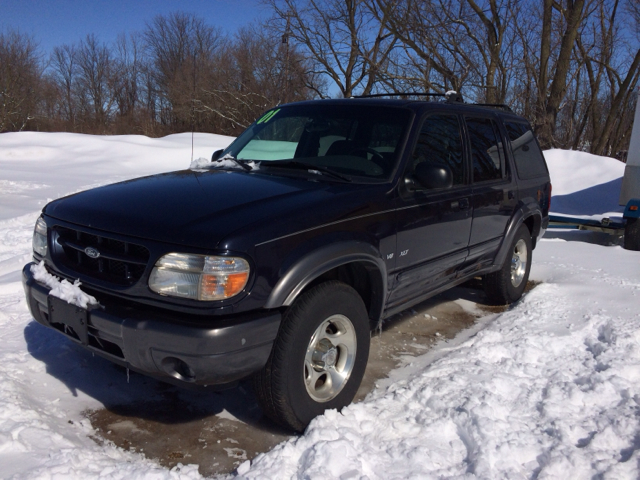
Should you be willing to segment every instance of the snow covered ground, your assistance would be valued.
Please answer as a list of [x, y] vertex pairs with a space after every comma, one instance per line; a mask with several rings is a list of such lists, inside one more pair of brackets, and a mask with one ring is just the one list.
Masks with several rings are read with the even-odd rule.
[[[363, 402], [315, 419], [305, 433], [238, 467], [238, 475], [247, 478], [371, 479], [416, 478], [599, 478], [634, 479], [640, 477], [640, 254], [623, 250], [614, 240], [607, 247], [590, 241], [598, 236], [588, 232], [550, 232], [535, 251], [531, 279], [543, 282], [505, 313], [482, 318], [477, 328], [400, 368]], [[0, 478], [200, 478], [196, 466], [180, 466], [168, 471], [140, 455], [91, 440], [92, 430], [82, 411], [101, 406], [92, 388], [109, 383], [111, 372], [68, 363], [78, 358], [62, 336], [36, 325], [28, 313], [20, 282], [20, 269], [30, 258], [32, 230], [40, 208], [50, 199], [93, 186], [142, 175], [189, 167], [191, 160], [191, 134], [152, 139], [138, 136], [102, 137], [67, 134], [20, 133], [0, 135]], [[553, 181], [553, 211], [591, 217], [619, 212], [615, 187], [622, 174], [622, 163], [587, 154], [554, 150], [546, 153]], [[197, 133], [193, 158], [206, 157], [232, 139]], [[77, 374], [87, 389], [60, 380]]]

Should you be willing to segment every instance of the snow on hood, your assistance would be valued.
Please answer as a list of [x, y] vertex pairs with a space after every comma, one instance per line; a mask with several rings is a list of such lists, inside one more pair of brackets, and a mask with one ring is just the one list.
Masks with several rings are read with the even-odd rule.
[[[202, 157], [192, 160], [189, 169], [194, 170], [201, 171], [208, 168], [228, 168], [244, 170], [231, 155], [228, 154], [223, 157], [212, 162], [212, 161], [206, 158]], [[252, 170], [259, 170], [260, 167], [258, 162], [251, 161], [244, 163]]]

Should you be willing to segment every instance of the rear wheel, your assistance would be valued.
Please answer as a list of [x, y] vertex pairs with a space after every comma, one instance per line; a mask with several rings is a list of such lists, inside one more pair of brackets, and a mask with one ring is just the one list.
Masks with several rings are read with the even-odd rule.
[[530, 271], [531, 265], [532, 244], [531, 235], [526, 225], [522, 225], [518, 230], [511, 244], [509, 252], [504, 264], [501, 269], [495, 272], [488, 274], [483, 277], [483, 285], [486, 295], [492, 303], [499, 304], [509, 304], [514, 302], [521, 298], [527, 283]]
[[311, 420], [328, 409], [341, 409], [352, 401], [360, 385], [368, 361], [370, 335], [368, 315], [362, 299], [353, 288], [341, 282], [333, 281], [318, 285], [302, 295], [286, 312], [271, 354], [266, 366], [254, 379], [254, 388], [265, 415], [281, 425], [296, 431], [303, 431]]
[[624, 237], [624, 248], [628, 250], [640, 251], [640, 219], [636, 218], [627, 218], [626, 221]]

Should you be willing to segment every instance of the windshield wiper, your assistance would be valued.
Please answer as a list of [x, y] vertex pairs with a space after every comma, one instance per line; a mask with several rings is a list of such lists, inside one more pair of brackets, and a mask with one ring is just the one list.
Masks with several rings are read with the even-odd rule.
[[271, 166], [288, 168], [303, 169], [311, 173], [328, 175], [341, 180], [351, 183], [352, 179], [345, 175], [339, 173], [326, 167], [314, 165], [296, 160], [278, 160], [274, 161], [265, 161], [261, 163], [261, 167], [271, 167]]
[[234, 162], [234, 164], [242, 168], [246, 171], [251, 171], [253, 170], [251, 166], [236, 159], [236, 158], [229, 154], [225, 155], [225, 156], [218, 159], [212, 162], [213, 166], [216, 167], [215, 163], [220, 163], [220, 166], [224, 166], [224, 162], [225, 160]]

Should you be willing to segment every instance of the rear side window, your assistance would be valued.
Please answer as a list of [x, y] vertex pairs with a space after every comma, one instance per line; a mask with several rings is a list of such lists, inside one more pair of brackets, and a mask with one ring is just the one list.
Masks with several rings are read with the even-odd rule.
[[535, 139], [532, 131], [529, 125], [521, 122], [505, 121], [505, 125], [519, 178], [524, 179], [546, 176], [548, 172], [543, 156]]
[[480, 182], [503, 179], [504, 174], [504, 155], [503, 148], [498, 131], [497, 126], [493, 120], [486, 118], [466, 118], [470, 138], [473, 169], [473, 182]]

